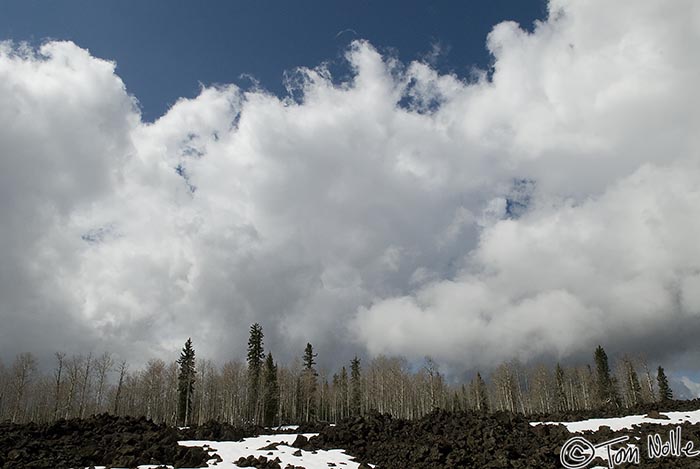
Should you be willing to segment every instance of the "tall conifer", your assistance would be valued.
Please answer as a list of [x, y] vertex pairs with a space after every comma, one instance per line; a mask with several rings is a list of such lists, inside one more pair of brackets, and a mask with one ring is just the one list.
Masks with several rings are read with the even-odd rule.
[[663, 402], [673, 399], [673, 394], [669, 384], [663, 368], [659, 365], [657, 372], [657, 381], [659, 392], [659, 400]]
[[264, 397], [263, 401], [264, 407], [264, 418], [263, 416], [264, 425], [269, 426], [273, 425], [278, 412], [279, 404], [279, 388], [277, 376], [277, 366], [274, 362], [272, 354], [268, 353], [265, 363], [264, 376]]
[[191, 423], [192, 406], [194, 391], [195, 376], [196, 372], [195, 367], [195, 352], [192, 343], [191, 338], [188, 338], [182, 350], [180, 357], [177, 361], [179, 366], [178, 383], [178, 420], [182, 426], [187, 426]]
[[247, 355], [248, 373], [248, 417], [251, 422], [256, 424], [260, 422], [260, 410], [262, 400], [260, 394], [261, 379], [263, 364], [265, 357], [263, 345], [263, 339], [264, 335], [260, 324], [255, 323], [250, 326], [250, 333], [248, 343]]
[[353, 416], [358, 416], [361, 411], [362, 396], [361, 379], [361, 373], [360, 360], [356, 355], [351, 361], [350, 384], [350, 414]]

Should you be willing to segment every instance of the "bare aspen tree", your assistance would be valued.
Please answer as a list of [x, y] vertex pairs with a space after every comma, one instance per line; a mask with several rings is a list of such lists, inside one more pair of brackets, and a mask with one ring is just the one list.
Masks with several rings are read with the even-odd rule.
[[78, 417], [83, 418], [86, 412], [88, 393], [88, 389], [90, 384], [92, 364], [92, 353], [89, 353], [86, 359], [85, 368], [82, 375], [82, 381], [80, 395]]
[[219, 410], [217, 405], [220, 399], [219, 397], [221, 376], [215, 365], [209, 360], [205, 359], [201, 359], [199, 363], [199, 372], [201, 375], [199, 379], [198, 390], [195, 394], [197, 400], [196, 405], [197, 413], [196, 420], [200, 425], [209, 420], [218, 420], [220, 416]]
[[440, 407], [440, 396], [439, 396], [442, 385], [442, 378], [439, 372], [439, 367], [431, 357], [427, 356], [426, 355], [424, 369], [427, 374], [429, 382], [429, 391], [430, 405], [429, 403], [430, 410]]
[[586, 366], [578, 368], [578, 394], [575, 400], [578, 404], [577, 409], [584, 409], [589, 410], [595, 407], [596, 398], [594, 391], [596, 384], [596, 377], [590, 365], [586, 365]]
[[550, 413], [553, 409], [553, 395], [551, 385], [551, 380], [548, 368], [543, 365], [539, 365], [533, 370], [532, 385], [529, 396], [530, 407], [529, 405], [528, 413], [536, 412], [541, 413]]
[[61, 391], [62, 373], [66, 354], [57, 352], [55, 355], [57, 362], [56, 368], [54, 372], [55, 382], [54, 403], [53, 420], [56, 420], [58, 417], [59, 408], [61, 397]]
[[648, 403], [657, 401], [655, 386], [655, 381], [649, 368], [647, 360], [643, 356], [638, 360], [641, 364], [644, 376], [643, 380], [644, 384], [642, 387], [642, 401]]
[[325, 422], [330, 420], [330, 388], [326, 372], [322, 370], [319, 374], [320, 376], [319, 398], [318, 405], [319, 413], [318, 420]]
[[642, 389], [638, 377], [635, 366], [631, 358], [625, 355], [622, 359], [619, 365], [619, 376], [621, 376], [624, 381], [623, 392], [625, 407], [631, 407], [641, 403], [642, 401]]
[[8, 385], [7, 381], [7, 373], [3, 362], [0, 358], [0, 420], [6, 420], [6, 413], [5, 409], [7, 389]]
[[223, 410], [223, 420], [231, 424], [243, 422], [243, 413], [245, 408], [246, 396], [245, 390], [246, 386], [246, 370], [244, 364], [238, 361], [229, 361], [222, 366], [222, 378], [223, 394], [222, 399], [224, 403]]
[[114, 403], [114, 414], [119, 416], [122, 393], [127, 370], [128, 366], [126, 361], [122, 361], [119, 367], [119, 378], [118, 383], [115, 394]]
[[531, 404], [525, 400], [530, 395], [529, 388], [530, 386], [527, 374], [523, 372], [523, 367], [519, 360], [515, 359], [510, 362], [510, 364], [515, 384], [516, 397], [516, 401], [519, 405], [518, 410], [523, 414], [531, 412]]
[[145, 405], [144, 413], [146, 417], [159, 422], [165, 420], [165, 374], [166, 364], [163, 360], [157, 359], [150, 359], [146, 366], [146, 370], [140, 375], [143, 382], [141, 387], [142, 391], [142, 399]]
[[66, 361], [65, 365], [68, 382], [68, 390], [63, 411], [64, 418], [74, 417], [74, 403], [76, 395], [78, 392], [80, 378], [83, 360], [82, 356], [73, 355]]
[[163, 406], [164, 422], [174, 427], [177, 423], [177, 404], [178, 400], [177, 396], [178, 384], [178, 367], [177, 362], [173, 361], [166, 365], [164, 378], [165, 382], [164, 387], [164, 402]]
[[110, 353], [104, 352], [96, 361], [95, 366], [97, 374], [97, 378], [96, 401], [95, 403], [97, 412], [103, 412], [104, 396], [107, 383], [107, 373], [111, 370], [114, 365], [114, 361]]
[[27, 404], [26, 400], [29, 384], [36, 370], [37, 364], [34, 356], [30, 353], [24, 353], [17, 356], [12, 369], [12, 386], [14, 393], [14, 404], [11, 419], [12, 423], [23, 421]]
[[288, 422], [293, 422], [298, 423], [301, 419], [301, 398], [300, 394], [301, 380], [301, 363], [299, 359], [295, 358], [290, 367], [282, 367], [278, 370], [280, 390], [280, 408], [281, 420]]
[[489, 402], [488, 395], [487, 386], [480, 373], [478, 371], [475, 378], [472, 381], [471, 385], [474, 398], [474, 410], [486, 412], [489, 410]]
[[565, 372], [561, 365], [557, 362], [555, 370], [556, 401], [557, 402], [556, 407], [559, 412], [563, 412], [569, 410], [571, 410], [570, 406], [570, 402], [567, 397]]
[[515, 412], [517, 405], [517, 389], [516, 379], [511, 366], [509, 363], [503, 363], [498, 366], [493, 375], [493, 380], [495, 388], [498, 405], [499, 410], [506, 410], [511, 412]]

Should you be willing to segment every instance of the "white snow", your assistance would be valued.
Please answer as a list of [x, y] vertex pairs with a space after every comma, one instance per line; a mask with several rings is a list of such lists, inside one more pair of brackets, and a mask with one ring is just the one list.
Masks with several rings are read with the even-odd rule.
[[[668, 419], [662, 418], [650, 418], [643, 415], [635, 415], [613, 418], [609, 418], [589, 419], [581, 421], [569, 422], [531, 422], [531, 426], [544, 425], [552, 425], [563, 424], [571, 433], [580, 433], [589, 430], [594, 431], [598, 430], [601, 426], [608, 426], [613, 431], [618, 431], [624, 429], [632, 429], [633, 426], [644, 423], [648, 423], [660, 425], [674, 425], [686, 422], [693, 424], [700, 422], [700, 409], [695, 411], [679, 412], [659, 412], [660, 415], [668, 417]], [[603, 447], [599, 447], [594, 450], [594, 455], [609, 463], [607, 450]], [[640, 444], [640, 437], [635, 437], [625, 446], [630, 447], [635, 446]], [[606, 469], [605, 466], [594, 466], [589, 469]], [[616, 454], [618, 450], [611, 450], [612, 455]], [[588, 450], [583, 453], [591, 454]], [[566, 443], [562, 441], [562, 446]]]
[[646, 417], [643, 415], [635, 415], [613, 418], [591, 419], [574, 422], [531, 422], [530, 424], [534, 426], [539, 425], [554, 425], [561, 424], [567, 427], [570, 432], [575, 433], [591, 430], [593, 431], [598, 430], [600, 426], [606, 426], [610, 427], [612, 431], [618, 431], [624, 429], [630, 429], [635, 425], [646, 423], [665, 425], [677, 424], [687, 422], [694, 424], [700, 422], [700, 409], [695, 411], [679, 412], [660, 412], [661, 415], [669, 417], [669, 419], [655, 419]]
[[[288, 464], [302, 466], [308, 469], [329, 469], [329, 463], [333, 463], [340, 469], [357, 469], [360, 465], [341, 449], [335, 449], [326, 451], [320, 450], [315, 453], [301, 450], [301, 456], [296, 456], [292, 454], [298, 450], [290, 446], [299, 434], [277, 434], [275, 435], [262, 435], [257, 437], [247, 438], [239, 442], [221, 441], [211, 441], [195, 440], [178, 442], [184, 446], [197, 446], [201, 447], [208, 445], [212, 453], [218, 454], [224, 461], [212, 466], [213, 460], [209, 462], [209, 467], [214, 467], [221, 469], [233, 469], [239, 467], [234, 464], [240, 457], [246, 457], [250, 455], [259, 456], [264, 456], [269, 459], [274, 459], [278, 457], [281, 461], [280, 465], [284, 467]], [[259, 448], [278, 442], [282, 442], [286, 444], [279, 445], [277, 450], [259, 450]], [[317, 435], [314, 433], [301, 434], [308, 438]]]
[[[178, 442], [181, 446], [202, 447], [212, 455], [216, 453], [224, 460], [213, 466], [216, 459], [208, 460], [208, 467], [214, 467], [218, 469], [237, 469], [235, 462], [241, 457], [246, 457], [250, 455], [259, 456], [264, 456], [269, 459], [280, 458], [283, 469], [287, 464], [304, 467], [308, 469], [329, 469], [329, 463], [334, 463], [338, 469], [357, 469], [360, 465], [341, 449], [335, 449], [326, 451], [320, 450], [315, 453], [301, 450], [301, 456], [292, 455], [298, 449], [290, 446], [299, 434], [273, 434], [247, 438], [237, 442], [225, 441], [191, 440]], [[278, 446], [278, 450], [260, 450], [258, 449], [279, 442], [285, 443]], [[140, 465], [137, 469], [152, 469], [160, 466], [154, 465]], [[317, 435], [316, 433], [303, 433], [302, 435], [308, 438]], [[105, 466], [96, 466], [96, 469], [105, 469]], [[173, 467], [168, 465], [169, 469]]]

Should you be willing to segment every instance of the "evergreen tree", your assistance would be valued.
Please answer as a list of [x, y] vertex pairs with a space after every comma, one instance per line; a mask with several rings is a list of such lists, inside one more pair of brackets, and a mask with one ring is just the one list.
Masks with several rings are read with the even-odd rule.
[[317, 354], [313, 353], [313, 348], [311, 344], [307, 343], [302, 360], [303, 364], [302, 378], [303, 410], [304, 419], [308, 422], [315, 420], [317, 415], [316, 408], [317, 378], [318, 374], [315, 368]]
[[182, 426], [188, 426], [191, 420], [195, 378], [196, 371], [195, 368], [195, 352], [192, 343], [191, 338], [188, 338], [182, 350], [180, 357], [177, 361], [179, 366], [178, 383], [178, 420]]
[[361, 383], [361, 373], [360, 360], [356, 355], [351, 361], [350, 386], [350, 406], [349, 408], [351, 416], [358, 416], [361, 411], [362, 396]]
[[309, 343], [307, 343], [306, 347], [304, 352], [303, 361], [304, 370], [310, 371], [316, 374], [316, 371], [314, 367], [316, 364], [315, 358], [318, 356], [313, 351], [313, 346]]
[[659, 365], [657, 372], [657, 381], [659, 393], [659, 400], [663, 402], [673, 399], [673, 394], [669, 384], [663, 368]]
[[253, 323], [250, 328], [250, 334], [248, 342], [247, 358], [248, 370], [248, 416], [252, 423], [259, 423], [260, 419], [260, 406], [261, 402], [260, 395], [260, 388], [263, 362], [265, 358], [263, 343], [263, 334], [262, 327], [257, 323]]
[[279, 405], [280, 393], [277, 376], [277, 366], [274, 362], [272, 354], [268, 353], [265, 363], [264, 380], [264, 416], [263, 420], [265, 426], [273, 426], [278, 411]]
[[555, 372], [556, 386], [557, 400], [558, 410], [561, 412], [568, 410], [568, 404], [565, 387], [565, 376], [564, 371], [560, 364], [557, 363]]
[[594, 355], [594, 360], [596, 365], [597, 391], [598, 402], [603, 406], [618, 406], [619, 402], [619, 397], [616, 389], [615, 382], [611, 376], [607, 355], [600, 344], [596, 349]]

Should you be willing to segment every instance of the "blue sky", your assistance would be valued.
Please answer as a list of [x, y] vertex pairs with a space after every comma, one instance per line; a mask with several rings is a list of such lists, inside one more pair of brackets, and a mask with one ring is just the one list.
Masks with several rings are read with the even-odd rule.
[[249, 86], [252, 81], [240, 78], [244, 74], [252, 75], [266, 89], [279, 94], [284, 92], [283, 72], [299, 66], [313, 67], [322, 62], [330, 62], [330, 69], [341, 77], [346, 73], [340, 55], [351, 40], [360, 38], [368, 40], [379, 48], [397, 55], [404, 62], [425, 57], [437, 43], [443, 52], [434, 65], [441, 71], [468, 76], [472, 66], [487, 68], [490, 59], [485, 46], [486, 35], [495, 24], [505, 20], [518, 21], [524, 29], [531, 29], [533, 21], [546, 17], [546, 3], [542, 0], [479, 0], [459, 2], [404, 0], [376, 1], [232, 1], [216, 0], [201, 2], [176, 0], [112, 1], [71, 0], [67, 1], [5, 0], [0, 3], [0, 38], [39, 43], [46, 39], [71, 40], [96, 56], [116, 61], [118, 74], [122, 77], [130, 93], [139, 99], [144, 119], [150, 121], [160, 116], [180, 97], [192, 97], [198, 94], [199, 84], [230, 83]]

